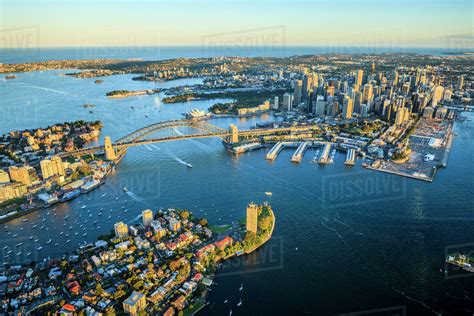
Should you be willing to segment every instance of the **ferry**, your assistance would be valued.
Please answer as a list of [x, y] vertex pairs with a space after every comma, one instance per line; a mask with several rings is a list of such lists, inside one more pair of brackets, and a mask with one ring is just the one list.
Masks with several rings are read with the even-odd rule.
[[81, 193], [87, 193], [96, 188], [104, 184], [106, 182], [104, 181], [97, 180], [93, 180], [86, 183], [81, 186]]
[[73, 199], [81, 194], [81, 191], [78, 189], [74, 189], [76, 190], [73, 190], [64, 194], [63, 195], [59, 200], [61, 202], [65, 202], [70, 200]]

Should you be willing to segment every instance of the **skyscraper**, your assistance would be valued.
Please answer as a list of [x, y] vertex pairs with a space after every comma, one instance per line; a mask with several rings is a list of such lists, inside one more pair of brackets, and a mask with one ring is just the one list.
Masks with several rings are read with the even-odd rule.
[[117, 238], [124, 238], [128, 236], [128, 227], [125, 223], [121, 222], [118, 222], [114, 224], [114, 226], [115, 234]]
[[257, 233], [258, 213], [258, 206], [252, 203], [251, 203], [247, 206], [246, 221], [246, 226], [247, 232], [252, 232], [256, 234]]
[[353, 109], [353, 101], [349, 96], [345, 96], [343, 102], [343, 109], [342, 118], [345, 119], [349, 119], [352, 117]]
[[147, 209], [142, 211], [142, 219], [143, 225], [145, 228], [149, 228], [153, 219], [153, 213], [151, 209]]
[[63, 163], [60, 157], [56, 156], [55, 156], [50, 159], [52, 160], [46, 159], [45, 159], [40, 162], [41, 172], [44, 180], [52, 176], [57, 175], [65, 175], [65, 171]]
[[293, 101], [293, 106], [297, 106], [301, 103], [302, 99], [302, 88], [303, 84], [302, 80], [296, 80], [294, 88]]
[[457, 84], [457, 88], [458, 90], [462, 90], [464, 83], [464, 76], [462, 75], [460, 76], [459, 76]]
[[293, 95], [289, 93], [285, 93], [283, 96], [283, 108], [286, 110], [290, 111], [292, 109], [293, 99]]
[[363, 90], [363, 101], [368, 105], [370, 105], [372, 103], [373, 97], [373, 86], [370, 84], [365, 84]]
[[35, 169], [30, 166], [24, 166], [20, 167], [12, 166], [10, 168], [9, 166], [9, 171], [11, 180], [22, 183], [28, 186], [31, 185], [31, 184], [35, 177]]
[[359, 69], [360, 70], [357, 70], [355, 78], [355, 84], [359, 85], [360, 86], [362, 85], [363, 79], [363, 70]]
[[274, 100], [273, 109], [278, 109], [279, 107], [279, 97], [277, 96], [275, 96]]

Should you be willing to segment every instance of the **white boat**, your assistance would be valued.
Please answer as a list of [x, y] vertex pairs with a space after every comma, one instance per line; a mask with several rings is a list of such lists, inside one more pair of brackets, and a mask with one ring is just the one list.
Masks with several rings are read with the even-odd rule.
[[87, 236], [87, 232], [82, 235], [83, 237]]
[[15, 247], [19, 247], [24, 244], [21, 242], [17, 244], [16, 243]]
[[82, 208], [80, 209], [84, 209], [88, 206], [84, 205], [80, 207]]
[[29, 252], [25, 255], [28, 256], [29, 256], [33, 253]]
[[242, 291], [243, 289], [243, 284], [241, 282], [241, 285], [239, 289], [239, 291]]
[[265, 192], [265, 195], [270, 196], [272, 196], [272, 192]]
[[17, 237], [19, 235], [17, 234], [13, 234], [12, 237]]
[[52, 239], [49, 239], [46, 243], [46, 244], [50, 244], [52, 241]]
[[193, 168], [193, 166], [191, 164], [187, 163], [184, 164], [189, 168]]
[[37, 226], [36, 224], [32, 226], [33, 229], [37, 227], [38, 225]]
[[237, 306], [241, 306], [242, 304], [242, 299], [240, 299], [240, 300], [237, 304]]
[[229, 314], [229, 316], [232, 316], [232, 309], [230, 309]]
[[38, 242], [40, 240], [38, 238], [34, 240], [34, 242]]
[[44, 247], [40, 246], [38, 247], [37, 248], [38, 252], [39, 251], [43, 249], [43, 248]]
[[64, 217], [64, 220], [67, 220], [69, 217], [69, 215], [68, 215]]
[[17, 253], [16, 256], [19, 256], [23, 253], [21, 251]]
[[228, 301], [227, 297], [224, 301], [224, 303], [225, 305]]
[[66, 242], [66, 243], [70, 243], [72, 241], [68, 239]]
[[22, 222], [27, 222], [29, 220], [25, 218], [26, 219], [22, 219]]

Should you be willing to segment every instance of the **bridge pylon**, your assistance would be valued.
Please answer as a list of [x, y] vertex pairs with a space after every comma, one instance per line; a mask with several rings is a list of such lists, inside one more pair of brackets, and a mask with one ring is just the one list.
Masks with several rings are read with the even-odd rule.
[[229, 131], [231, 135], [230, 135], [229, 139], [229, 143], [235, 143], [239, 142], [239, 134], [237, 126], [233, 124], [230, 124]]
[[114, 161], [117, 157], [116, 153], [112, 145], [112, 144], [111, 140], [109, 136], [106, 136], [104, 140], [105, 154], [107, 160]]

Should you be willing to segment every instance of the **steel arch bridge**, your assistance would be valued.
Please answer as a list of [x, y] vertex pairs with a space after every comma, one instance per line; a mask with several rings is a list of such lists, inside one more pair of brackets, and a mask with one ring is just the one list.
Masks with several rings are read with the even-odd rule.
[[[206, 138], [217, 137], [228, 143], [233, 143], [238, 142], [239, 136], [246, 138], [259, 136], [292, 132], [305, 132], [318, 129], [318, 125], [297, 126], [278, 128], [262, 129], [238, 130], [236, 126], [231, 125], [229, 129], [226, 129], [212, 125], [204, 121], [188, 120], [173, 120], [152, 124], [139, 129], [123, 137], [112, 143], [109, 137], [105, 137], [105, 143], [104, 145], [85, 148], [61, 154], [60, 157], [77, 156], [81, 156], [105, 151], [107, 159], [113, 160], [117, 151], [123, 153], [130, 147], [138, 146], [155, 143], [189, 139]], [[153, 138], [149, 138], [149, 136], [168, 129], [180, 128], [184, 127], [200, 131], [200, 133], [196, 133], [167, 136], [162, 136]]]

